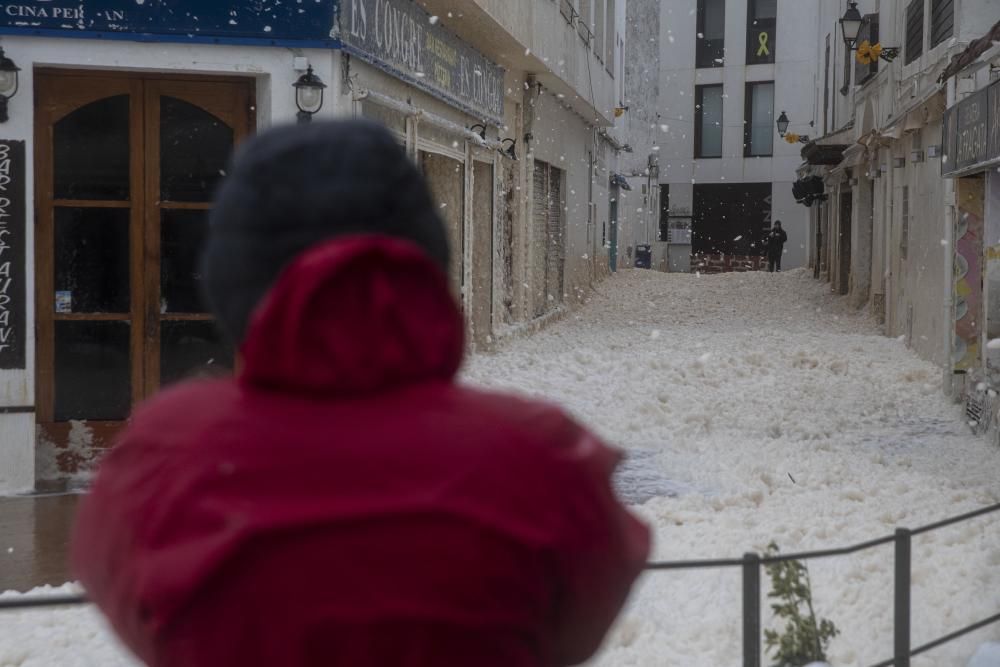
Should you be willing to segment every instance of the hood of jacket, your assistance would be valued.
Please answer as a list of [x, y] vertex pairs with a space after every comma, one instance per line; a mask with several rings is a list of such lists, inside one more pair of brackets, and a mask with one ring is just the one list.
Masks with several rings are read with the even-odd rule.
[[464, 348], [464, 324], [443, 272], [416, 244], [384, 236], [344, 236], [311, 248], [288, 265], [256, 310], [240, 350], [243, 364], [239, 381], [244, 387], [326, 396], [360, 396], [428, 381], [451, 381], [462, 363]]

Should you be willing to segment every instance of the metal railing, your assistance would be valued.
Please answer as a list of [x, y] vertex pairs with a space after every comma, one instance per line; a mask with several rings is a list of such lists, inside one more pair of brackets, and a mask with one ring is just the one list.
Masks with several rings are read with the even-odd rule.
[[[894, 608], [893, 657], [870, 666], [873, 667], [909, 667], [911, 658], [948, 643], [970, 633], [1000, 621], [1000, 613], [978, 621], [914, 648], [911, 644], [912, 538], [924, 534], [1000, 511], [1000, 503], [949, 518], [914, 529], [898, 528], [894, 534], [845, 547], [761, 557], [758, 553], [747, 553], [741, 558], [655, 562], [649, 563], [646, 569], [653, 572], [679, 570], [742, 568], [743, 667], [761, 667], [761, 567], [791, 561], [803, 561], [849, 555], [892, 543], [894, 547]], [[0, 611], [47, 608], [78, 605], [90, 603], [84, 595], [63, 595], [0, 599]]]
[[1000, 503], [949, 518], [911, 530], [899, 527], [894, 534], [846, 547], [762, 557], [755, 553], [747, 553], [741, 558], [677, 561], [648, 564], [647, 569], [652, 571], [706, 569], [741, 567], [743, 572], [743, 667], [761, 667], [761, 566], [790, 561], [801, 561], [849, 555], [892, 543], [895, 545], [894, 568], [894, 610], [893, 657], [875, 664], [870, 667], [910, 667], [910, 658], [950, 642], [974, 631], [1000, 621], [1000, 613], [969, 625], [915, 648], [911, 644], [911, 598], [912, 570], [911, 557], [912, 537], [1000, 511]]

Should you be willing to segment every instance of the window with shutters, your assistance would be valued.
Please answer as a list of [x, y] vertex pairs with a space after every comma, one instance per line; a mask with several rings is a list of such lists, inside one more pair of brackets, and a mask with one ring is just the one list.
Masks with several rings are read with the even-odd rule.
[[850, 91], [852, 76], [852, 64], [854, 61], [854, 53], [849, 49], [845, 47], [844, 52], [843, 85], [839, 91], [842, 95], [846, 96]]
[[[879, 42], [879, 14], [868, 14], [864, 18], [858, 34], [857, 43], [861, 44], [867, 41], [868, 43], [873, 45]], [[862, 85], [871, 78], [877, 75], [879, 66], [879, 59], [875, 59], [869, 64], [864, 64], [855, 60], [855, 85]]]
[[696, 86], [695, 127], [695, 158], [718, 158], [722, 156], [723, 136], [723, 85], [707, 85], [705, 86]]
[[824, 75], [823, 119], [823, 132], [825, 136], [828, 132], [829, 128], [830, 86], [831, 52], [831, 35], [827, 33], [826, 40]]
[[924, 4], [924, 0], [912, 0], [909, 5], [906, 12], [905, 45], [905, 63], [910, 64], [922, 55], [923, 51]]
[[606, 30], [607, 36], [606, 45], [605, 64], [607, 72], [614, 78], [615, 76], [615, 54], [617, 37], [616, 22], [617, 15], [616, 10], [616, 0], [607, 0], [606, 25]]
[[908, 249], [908, 237], [910, 218], [910, 207], [909, 186], [902, 186], [902, 193], [901, 219], [902, 225], [900, 241], [900, 252], [903, 259], [907, 259]]
[[603, 62], [605, 50], [605, 0], [596, 0], [595, 4], [594, 13], [595, 36], [594, 37], [594, 53], [598, 60]]
[[931, 5], [931, 24], [930, 28], [931, 48], [935, 47], [952, 37], [954, 33], [954, 27], [955, 15], [954, 0], [932, 0]]
[[594, 37], [594, 29], [593, 31], [594, 21], [592, 11], [592, 0], [579, 0], [579, 18], [577, 26], [580, 37], [589, 46]]
[[697, 30], [696, 67], [704, 68], [723, 67], [725, 54], [725, 0], [698, 0], [697, 7]]
[[533, 315], [540, 317], [557, 308], [564, 302], [565, 235], [563, 210], [565, 206], [562, 195], [563, 171], [537, 159], [534, 164], [533, 186], [532, 267]]

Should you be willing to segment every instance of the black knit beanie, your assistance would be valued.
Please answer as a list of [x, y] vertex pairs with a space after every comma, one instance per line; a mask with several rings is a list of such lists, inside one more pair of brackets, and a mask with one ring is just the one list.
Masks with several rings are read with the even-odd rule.
[[337, 121], [275, 128], [247, 142], [237, 153], [231, 169], [219, 189], [210, 219], [209, 235], [202, 257], [205, 296], [224, 333], [236, 344], [243, 341], [251, 313], [276, 280], [283, 267], [303, 251], [329, 238], [362, 233], [381, 234], [408, 240], [423, 248], [430, 258], [447, 271], [449, 256], [447, 237], [423, 177], [390, 133], [384, 127], [368, 121]]

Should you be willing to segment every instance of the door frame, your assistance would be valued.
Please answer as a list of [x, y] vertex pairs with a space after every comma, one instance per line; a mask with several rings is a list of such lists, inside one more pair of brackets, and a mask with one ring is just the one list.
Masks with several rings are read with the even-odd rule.
[[[34, 201], [36, 218], [34, 242], [35, 316], [35, 387], [36, 421], [45, 437], [59, 446], [68, 443], [73, 422], [55, 422], [55, 314], [52, 301], [55, 287], [55, 253], [54, 140], [52, 128], [56, 122], [88, 104], [119, 94], [129, 94], [130, 183], [128, 201], [62, 201], [58, 204], [86, 208], [130, 208], [129, 275], [131, 288], [129, 314], [61, 314], [59, 320], [129, 320], [133, 331], [130, 343], [132, 409], [159, 388], [159, 349], [159, 327], [150, 341], [151, 325], [159, 322], [159, 298], [148, 299], [161, 280], [156, 271], [145, 269], [151, 257], [159, 267], [159, 236], [150, 230], [159, 230], [159, 218], [151, 229], [153, 215], [159, 216], [159, 124], [150, 121], [159, 116], [149, 102], [158, 90], [167, 89], [180, 94], [174, 95], [220, 118], [233, 127], [236, 143], [252, 135], [256, 129], [256, 78], [248, 76], [153, 73], [111, 70], [85, 70], [39, 67], [34, 72], [35, 97], [34, 118]], [[201, 101], [196, 103], [182, 95], [183, 87], [214, 86], [229, 84], [242, 91], [235, 105], [246, 112], [233, 112], [228, 119]], [[106, 447], [114, 438], [124, 422], [87, 421], [94, 447]], [[146, 168], [156, 160], [156, 169]]]
[[838, 284], [838, 293], [845, 296], [850, 290], [850, 282], [852, 263], [852, 244], [853, 190], [848, 188], [841, 190], [839, 205], [839, 238], [838, 249], [839, 261]]

